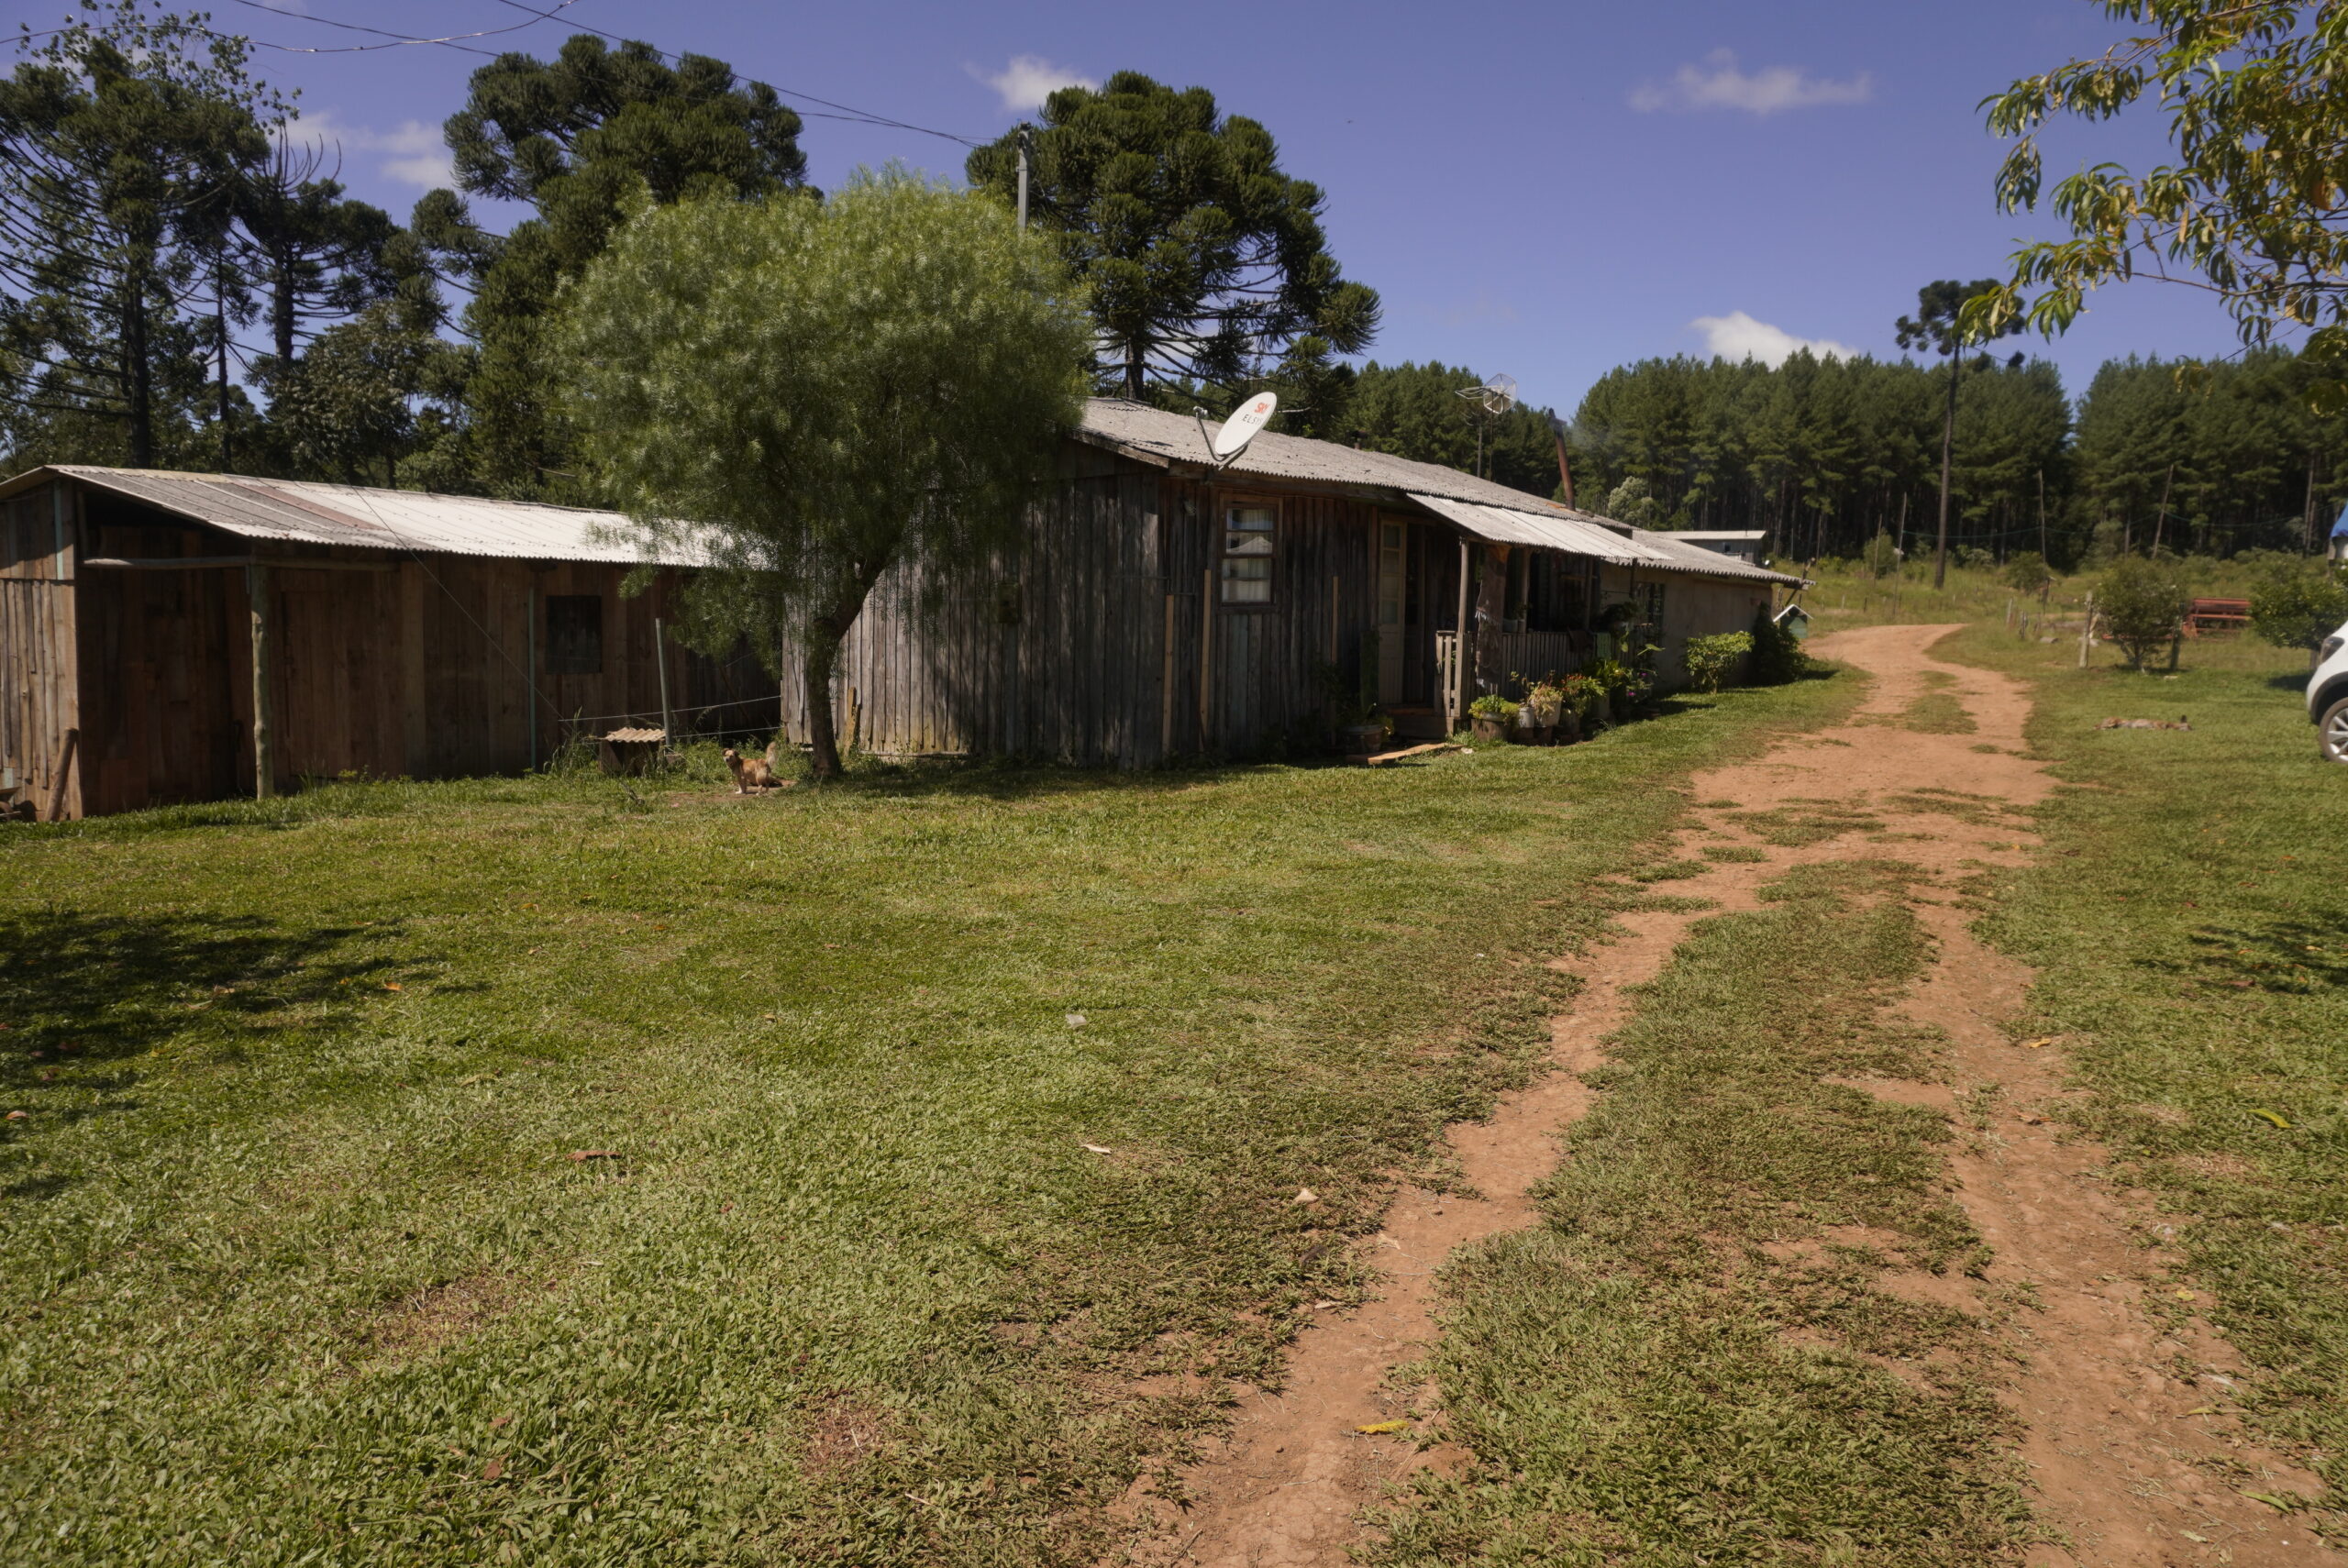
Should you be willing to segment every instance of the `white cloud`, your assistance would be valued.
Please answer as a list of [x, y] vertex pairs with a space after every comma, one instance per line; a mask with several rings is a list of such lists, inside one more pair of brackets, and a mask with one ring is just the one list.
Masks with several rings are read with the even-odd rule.
[[987, 72], [975, 66], [965, 67], [973, 77], [997, 91], [1007, 111], [1016, 113], [1039, 109], [1052, 90], [1069, 85], [1098, 88], [1098, 81], [1035, 55], [1020, 55], [1013, 58], [1002, 72]]
[[1752, 359], [1776, 369], [1798, 350], [1806, 349], [1818, 358], [1854, 359], [1860, 351], [1832, 340], [1802, 338], [1739, 310], [1723, 316], [1701, 316], [1689, 323], [1690, 328], [1704, 334], [1709, 353], [1734, 363]]
[[1844, 82], [1812, 76], [1801, 67], [1773, 66], [1747, 73], [1739, 68], [1733, 51], [1720, 49], [1708, 56], [1701, 65], [1683, 65], [1667, 84], [1643, 83], [1629, 97], [1631, 107], [1641, 112], [1737, 109], [1765, 116], [1785, 110], [1823, 105], [1865, 103], [1872, 97], [1873, 79], [1865, 72]]
[[383, 177], [427, 190], [453, 183], [451, 161], [439, 127], [410, 119], [389, 132], [344, 124], [328, 108], [302, 113], [277, 134], [296, 148], [317, 149], [323, 155], [328, 172], [340, 160], [360, 153], [384, 154], [374, 166]]
[[393, 131], [379, 136], [374, 144], [376, 149], [395, 154], [382, 161], [382, 171], [388, 177], [428, 190], [454, 184], [451, 157], [439, 127], [408, 119]]

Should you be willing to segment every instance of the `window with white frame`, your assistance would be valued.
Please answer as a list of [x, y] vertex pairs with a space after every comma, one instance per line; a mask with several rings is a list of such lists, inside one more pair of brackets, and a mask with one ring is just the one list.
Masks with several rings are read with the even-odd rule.
[[1278, 516], [1277, 506], [1257, 502], [1232, 502], [1225, 505], [1220, 578], [1222, 602], [1229, 605], [1267, 604], [1272, 602], [1272, 571]]

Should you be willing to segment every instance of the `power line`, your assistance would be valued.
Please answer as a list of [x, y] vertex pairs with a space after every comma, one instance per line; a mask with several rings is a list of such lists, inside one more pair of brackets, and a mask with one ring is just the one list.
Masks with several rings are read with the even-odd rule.
[[527, 28], [539, 20], [550, 19], [578, 0], [558, 0], [552, 9], [544, 12], [529, 11], [532, 19], [507, 27], [429, 38], [406, 35], [321, 17], [285, 12], [260, 0], [233, 0], [238, 4], [281, 17], [294, 15], [323, 26], [374, 35], [391, 40], [382, 43], [331, 47], [301, 47], [248, 39], [250, 42], [282, 52], [312, 54], [359, 52], [419, 45], [441, 45], [495, 59], [497, 51], [471, 48], [459, 40], [497, 36]]
[[[490, 37], [522, 30], [557, 17], [578, 0], [560, 0], [549, 9], [540, 10], [520, 0], [496, 0], [500, 4], [524, 13], [529, 19], [507, 27], [436, 37], [414, 36], [323, 17], [303, 16], [302, 20], [385, 39], [386, 42], [334, 47], [293, 46], [247, 38], [247, 41], [282, 52], [310, 54], [361, 52], [420, 45], [445, 47], [495, 59], [498, 51], [475, 48], [461, 40]], [[770, 83], [761, 83], [781, 96], [820, 105], [832, 112], [803, 111], [806, 116], [904, 130], [948, 140], [974, 149], [987, 144], [981, 140], [918, 125]], [[641, 42], [578, 21], [570, 22], [577, 30], [618, 43]], [[234, 0], [237, 4], [279, 16], [292, 16], [259, 0]], [[675, 62], [681, 55], [648, 45], [658, 59]]]

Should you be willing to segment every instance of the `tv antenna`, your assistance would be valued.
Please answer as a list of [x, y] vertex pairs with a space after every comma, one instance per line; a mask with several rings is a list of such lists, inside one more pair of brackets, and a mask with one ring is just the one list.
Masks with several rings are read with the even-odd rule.
[[1205, 409], [1194, 406], [1194, 415], [1217, 472], [1236, 459], [1277, 411], [1278, 398], [1275, 392], [1267, 392], [1250, 395], [1213, 434], [1207, 430]]
[[1485, 428], [1511, 411], [1518, 403], [1517, 383], [1512, 377], [1498, 373], [1479, 385], [1458, 390], [1456, 394], [1469, 401], [1471, 407], [1480, 416], [1476, 419], [1478, 436], [1477, 477], [1483, 478]]

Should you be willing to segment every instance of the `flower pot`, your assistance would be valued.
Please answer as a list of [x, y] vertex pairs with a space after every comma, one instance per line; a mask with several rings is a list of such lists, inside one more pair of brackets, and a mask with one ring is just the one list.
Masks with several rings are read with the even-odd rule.
[[1339, 749], [1344, 756], [1368, 756], [1377, 754], [1386, 749], [1387, 731], [1381, 723], [1339, 725], [1336, 733]]
[[1507, 723], [1501, 718], [1484, 715], [1471, 715], [1471, 731], [1476, 740], [1495, 744], [1504, 743], [1507, 738]]

